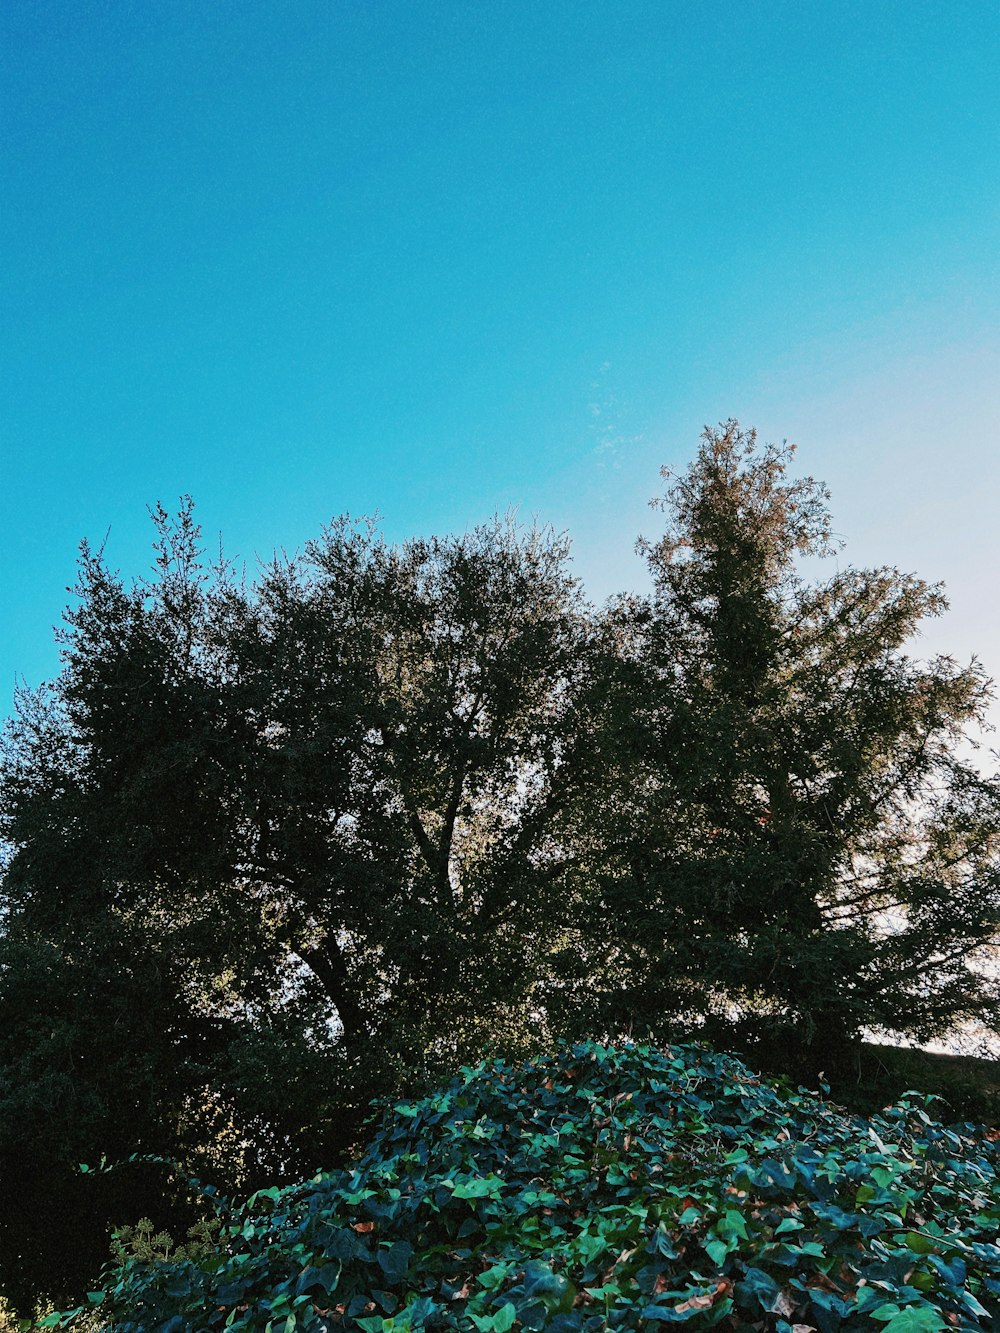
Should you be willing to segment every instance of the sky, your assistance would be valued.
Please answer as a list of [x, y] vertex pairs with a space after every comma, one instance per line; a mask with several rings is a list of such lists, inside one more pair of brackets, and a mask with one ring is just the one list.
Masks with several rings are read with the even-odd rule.
[[149, 506], [191, 493], [208, 538], [246, 561], [299, 547], [337, 513], [380, 513], [389, 538], [463, 530], [508, 507], [571, 533], [577, 571], [595, 600], [644, 582], [634, 539], [659, 531], [647, 501], [662, 490], [658, 469], [692, 459], [702, 427], [735, 416], [769, 440], [797, 443], [797, 468], [829, 483], [842, 564], [893, 564], [947, 584], [953, 610], [930, 628], [916, 651], [976, 655], [1000, 677], [996, 581], [1000, 505], [1000, 5], [976, 1], [552, 0], [298, 0], [12, 1], [0, 13], [0, 715], [9, 710], [16, 681], [38, 684], [59, 669], [52, 630], [69, 598], [79, 540], [90, 538], [129, 579], [151, 564]]

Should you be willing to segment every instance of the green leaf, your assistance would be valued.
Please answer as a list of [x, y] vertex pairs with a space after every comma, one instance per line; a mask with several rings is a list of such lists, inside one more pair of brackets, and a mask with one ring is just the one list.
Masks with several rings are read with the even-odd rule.
[[[948, 1327], [947, 1323], [938, 1311], [928, 1306], [908, 1307], [893, 1315], [883, 1326], [883, 1333], [938, 1333]], [[871, 1317], [878, 1318], [880, 1313], [876, 1310]]]
[[478, 1274], [477, 1282], [487, 1290], [493, 1290], [501, 1283], [510, 1271], [510, 1266], [506, 1264], [496, 1264]]
[[888, 1188], [892, 1185], [898, 1174], [898, 1169], [876, 1167], [872, 1169], [871, 1174], [877, 1185], [884, 1189]]
[[745, 1220], [742, 1213], [734, 1209], [727, 1209], [723, 1217], [716, 1224], [714, 1229], [721, 1236], [737, 1236], [743, 1239], [748, 1239], [748, 1233]]
[[826, 1252], [823, 1246], [817, 1242], [811, 1241], [803, 1243], [801, 1246], [796, 1247], [800, 1253], [813, 1257], [822, 1258], [826, 1258]]
[[914, 1231], [906, 1232], [905, 1241], [907, 1245], [913, 1252], [924, 1255], [932, 1253], [938, 1248], [934, 1241], [926, 1236]]
[[715, 1265], [721, 1269], [729, 1253], [731, 1252], [730, 1247], [727, 1243], [721, 1240], [710, 1240], [705, 1242], [703, 1248]]
[[507, 1302], [493, 1315], [493, 1327], [494, 1333], [509, 1333], [516, 1319], [516, 1309], [513, 1303]]
[[855, 1312], [859, 1314], [871, 1312], [871, 1308], [883, 1300], [883, 1294], [880, 1290], [866, 1285], [858, 1288], [855, 1294]]
[[475, 1199], [497, 1195], [502, 1191], [503, 1183], [497, 1176], [474, 1179], [467, 1182], [456, 1184], [452, 1196], [457, 1199]]
[[397, 1284], [401, 1282], [407, 1273], [414, 1251], [413, 1245], [408, 1241], [398, 1241], [388, 1246], [380, 1247], [377, 1253], [377, 1261], [388, 1283]]

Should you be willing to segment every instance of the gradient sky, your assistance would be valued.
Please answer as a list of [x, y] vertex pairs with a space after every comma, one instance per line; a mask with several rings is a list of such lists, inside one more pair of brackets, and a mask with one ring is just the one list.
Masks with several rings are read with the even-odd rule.
[[579, 572], [595, 598], [642, 582], [634, 537], [658, 530], [645, 501], [659, 489], [658, 466], [689, 460], [703, 424], [735, 415], [768, 438], [796, 441], [800, 468], [832, 484], [835, 525], [848, 541], [841, 561], [896, 564], [947, 583], [954, 610], [924, 638], [925, 650], [977, 654], [1000, 676], [996, 586], [1000, 468], [1000, 5], [969, 0], [741, 0], [546, 0], [300, 0], [11, 1], [0, 14], [0, 281], [3, 287], [0, 426], [0, 712], [7, 712], [17, 674], [36, 684], [58, 668], [51, 630], [66, 602], [79, 539], [107, 540], [108, 559], [131, 576], [150, 565], [148, 505], [193, 493], [206, 533], [243, 558], [300, 545], [336, 512], [381, 512], [390, 537], [462, 529], [510, 506], [571, 531]]

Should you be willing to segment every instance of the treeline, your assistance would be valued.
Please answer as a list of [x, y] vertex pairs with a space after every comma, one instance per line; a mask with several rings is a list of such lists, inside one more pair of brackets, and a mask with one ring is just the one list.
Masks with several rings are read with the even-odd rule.
[[787, 475], [791, 456], [731, 422], [704, 435], [692, 466], [667, 480], [660, 537], [643, 545], [653, 589], [591, 607], [571, 574], [563, 538], [498, 520], [465, 535], [389, 546], [372, 523], [338, 519], [298, 557], [276, 559], [251, 582], [204, 554], [192, 508], [155, 512], [157, 566], [152, 579], [128, 584], [85, 545], [56, 681], [20, 697], [3, 749], [0, 1002], [0, 1286], [24, 1310], [41, 1293], [67, 1297], [97, 1273], [111, 1224], [183, 1216], [184, 1185], [153, 1165], [82, 1175], [77, 1164], [154, 1153], [234, 1190], [331, 1167], [356, 1140], [372, 1098], [411, 1088], [488, 1050], [518, 1055], [558, 1037], [696, 1034], [802, 1077], [847, 1061], [863, 1027], [926, 1041], [967, 1020], [1000, 1026], [996, 990], [973, 965], [1000, 927], [1000, 785], [962, 758], [991, 698], [980, 666], [917, 659], [905, 651], [922, 621], [946, 607], [941, 589], [893, 569], [845, 569], [807, 580], [798, 559], [834, 551], [825, 488]]

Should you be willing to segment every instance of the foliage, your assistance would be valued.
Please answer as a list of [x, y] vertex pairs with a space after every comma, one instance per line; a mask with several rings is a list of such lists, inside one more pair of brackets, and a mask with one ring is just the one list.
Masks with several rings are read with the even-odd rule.
[[[157, 577], [129, 588], [84, 547], [78, 605], [67, 614], [63, 672], [45, 696], [25, 699], [8, 743], [4, 811], [12, 855], [3, 886], [10, 912], [53, 929], [69, 896], [134, 920], [188, 962], [190, 997], [201, 1012], [242, 1022], [249, 1011], [277, 1013], [298, 1002], [298, 1026], [335, 1027], [358, 1060], [432, 1058], [478, 1046], [485, 1034], [522, 1028], [532, 986], [574, 918], [566, 877], [579, 860], [581, 791], [598, 770], [591, 713], [598, 702], [592, 625], [566, 566], [564, 541], [498, 521], [459, 538], [386, 545], [372, 525], [338, 520], [300, 557], [275, 560], [252, 587], [205, 561], [189, 504], [175, 520], [157, 510]], [[78, 883], [81, 857], [91, 862], [90, 884]]]
[[936, 1113], [942, 1118], [1000, 1125], [1000, 1064], [997, 1060], [863, 1042], [857, 1049], [854, 1067], [830, 1083], [833, 1095], [851, 1109], [868, 1114], [897, 1098], [907, 1089], [917, 1088], [936, 1099]]
[[[944, 610], [941, 590], [895, 570], [845, 570], [809, 583], [796, 562], [833, 549], [826, 491], [811, 480], [787, 481], [789, 450], [766, 448], [732, 422], [705, 434], [696, 460], [666, 491], [666, 533], [646, 547], [654, 589], [594, 612], [569, 572], [566, 540], [499, 519], [462, 536], [389, 545], [372, 522], [337, 519], [298, 556], [275, 558], [250, 582], [225, 561], [208, 561], [189, 500], [174, 517], [157, 507], [154, 576], [129, 585], [85, 544], [57, 680], [20, 697], [0, 754], [0, 1173], [0, 1288], [25, 1311], [39, 1294], [69, 1294], [95, 1266], [112, 1226], [146, 1216], [179, 1236], [198, 1213], [183, 1173], [211, 1176], [226, 1193], [273, 1185], [346, 1160], [373, 1096], [419, 1095], [448, 1069], [490, 1053], [520, 1059], [563, 1035], [699, 1035], [777, 1071], [828, 1069], [842, 1087], [848, 1050], [863, 1026], [928, 1039], [967, 1019], [998, 1025], [1000, 1001], [975, 965], [1000, 926], [1000, 786], [958, 756], [991, 697], [980, 667], [912, 660], [905, 649], [924, 618]], [[162, 1203], [162, 1171], [81, 1178], [75, 1164], [139, 1152], [181, 1163]]]
[[161, 1080], [173, 1079], [172, 1095], [181, 1096], [198, 1083], [199, 1050], [178, 1050], [184, 1030], [169, 959], [153, 959], [121, 922], [95, 919], [86, 934], [64, 936], [60, 945], [10, 933], [0, 944], [0, 983], [4, 1016], [0, 1028], [0, 1276], [4, 1292], [20, 1310], [30, 1310], [39, 1294], [66, 1295], [90, 1280], [105, 1256], [108, 1230], [119, 1218], [154, 1208], [174, 1220], [184, 1212], [164, 1201], [164, 1171], [145, 1167], [102, 1179], [81, 1178], [76, 1163], [102, 1155], [123, 1156], [133, 1151], [178, 1153], [182, 1145], [167, 1116], [171, 1094], [163, 1095]]
[[793, 1060], [797, 1047], [808, 1067], [829, 1069], [864, 1026], [928, 1041], [969, 1017], [997, 1025], [997, 990], [974, 965], [1000, 923], [1000, 782], [985, 777], [962, 756], [963, 741], [984, 721], [991, 688], [977, 662], [963, 668], [947, 657], [920, 662], [907, 654], [922, 621], [947, 607], [940, 588], [893, 569], [839, 568], [827, 579], [806, 580], [798, 560], [816, 561], [835, 550], [825, 489], [811, 479], [787, 480], [791, 449], [758, 446], [755, 434], [731, 423], [705, 433], [695, 462], [671, 479], [663, 502], [666, 533], [644, 547], [655, 586], [650, 597], [621, 602], [618, 614], [630, 624], [643, 683], [636, 693], [636, 775], [631, 805], [632, 842], [605, 894], [607, 920], [618, 923], [620, 988], [608, 1028], [630, 1021], [655, 1030], [663, 1012], [707, 1018], [706, 1034], [749, 1046], [762, 1038], [760, 1059]]
[[803, 1091], [779, 1092], [732, 1059], [699, 1047], [607, 1047], [588, 1042], [518, 1067], [500, 1061], [467, 1070], [432, 1096], [394, 1106], [355, 1168], [253, 1196], [243, 1208], [226, 1208], [217, 1252], [192, 1260], [133, 1260], [108, 1270], [102, 1292], [93, 1295], [107, 1333], [174, 1333], [187, 1328], [275, 1331], [457, 1329], [502, 1333], [514, 1327], [560, 1333], [681, 1323], [693, 1329], [754, 1327], [788, 1333], [797, 1323], [828, 1333], [883, 1329], [890, 1333], [982, 1328], [1000, 1316], [998, 1132], [935, 1123], [916, 1094], [867, 1121]]
[[188, 1260], [197, 1264], [214, 1254], [220, 1223], [218, 1218], [198, 1220], [188, 1230], [186, 1243], [177, 1245], [167, 1231], [158, 1231], [151, 1219], [142, 1218], [132, 1227], [126, 1226], [116, 1229], [112, 1236], [112, 1255], [119, 1265], [130, 1263], [149, 1265], [169, 1261], [176, 1264]]
[[48, 1222], [29, 1223], [23, 1199], [62, 1199], [71, 1218], [72, 1279], [104, 1249], [110, 1224], [160, 1212], [144, 1191], [117, 1190], [117, 1216], [83, 1203], [75, 1163], [139, 1150], [175, 1157], [233, 1189], [294, 1177], [338, 1161], [354, 1139], [371, 1097], [478, 1053], [489, 1040], [524, 1049], [538, 1037], [536, 990], [561, 950], [572, 950], [583, 867], [596, 842], [588, 828], [601, 761], [594, 720], [604, 701], [601, 639], [567, 569], [564, 540], [498, 520], [461, 537], [388, 546], [372, 524], [338, 520], [299, 557], [274, 559], [252, 584], [206, 559], [189, 501], [175, 518], [157, 509], [155, 576], [129, 585], [84, 545], [76, 603], [67, 613], [61, 675], [39, 693], [23, 692], [3, 748], [0, 834], [9, 850], [0, 889], [0, 1164], [13, 1187], [0, 1209], [0, 1280], [21, 1307], [69, 1276], [46, 1242]]
[[[51, 1302], [40, 1302], [34, 1307], [30, 1316], [20, 1317], [12, 1306], [0, 1296], [0, 1333], [37, 1333], [42, 1321], [55, 1311]], [[80, 1313], [74, 1320], [73, 1325], [74, 1333], [100, 1333], [100, 1322], [96, 1312], [88, 1312]]]

